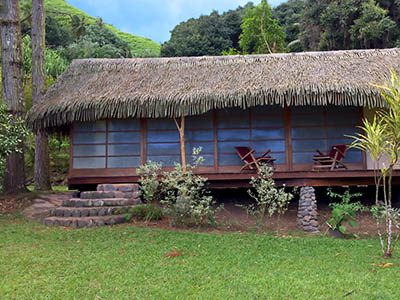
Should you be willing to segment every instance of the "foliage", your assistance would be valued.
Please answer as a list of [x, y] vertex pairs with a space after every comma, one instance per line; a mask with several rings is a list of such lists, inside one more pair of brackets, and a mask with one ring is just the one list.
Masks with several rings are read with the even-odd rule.
[[95, 22], [97, 23], [86, 26], [84, 31], [79, 34], [79, 39], [65, 48], [61, 52], [66, 59], [70, 61], [76, 58], [115, 58], [130, 57], [132, 56], [128, 44], [116, 35], [114, 32], [107, 28], [100, 18]]
[[356, 212], [363, 210], [363, 206], [359, 201], [350, 203], [351, 199], [356, 197], [360, 197], [363, 195], [360, 193], [356, 193], [350, 194], [350, 191], [347, 189], [344, 194], [340, 194], [333, 192], [331, 188], [328, 188], [327, 195], [332, 198], [337, 198], [341, 199], [341, 203], [330, 203], [329, 206], [332, 207], [332, 218], [327, 221], [327, 223], [332, 230], [338, 230], [343, 234], [347, 231], [347, 227], [343, 224], [347, 222], [350, 227], [354, 228], [358, 228], [358, 224], [355, 220]]
[[[51, 178], [52, 184], [64, 184], [65, 176], [68, 172], [69, 168], [69, 157], [70, 145], [68, 137], [61, 137], [53, 135], [49, 135], [49, 146], [50, 162]], [[32, 178], [33, 174], [34, 163], [35, 155], [35, 148], [34, 135], [31, 133], [29, 133], [26, 138], [25, 143], [25, 164], [26, 168], [27, 178]]]
[[242, 33], [239, 38], [239, 44], [244, 53], [257, 53], [255, 54], [264, 53], [281, 52], [285, 50], [285, 33], [282, 28], [278, 23], [278, 20], [274, 18], [270, 7], [266, 0], [262, 0], [261, 4], [251, 9], [247, 10], [241, 26], [242, 30]]
[[137, 174], [140, 175], [139, 181], [141, 190], [141, 196], [143, 200], [147, 203], [152, 203], [160, 202], [162, 194], [161, 185], [160, 181], [158, 180], [159, 174], [162, 164], [149, 161], [145, 165], [141, 165], [137, 170]]
[[203, 225], [207, 222], [213, 222], [215, 212], [212, 206], [214, 203], [212, 196], [210, 196], [205, 188], [207, 178], [201, 176], [194, 173], [195, 168], [199, 166], [205, 159], [201, 156], [200, 157], [201, 148], [193, 148], [193, 164], [186, 165], [186, 172], [183, 165], [176, 163], [174, 169], [169, 172], [163, 172], [162, 185], [164, 190], [165, 198], [160, 202], [165, 205], [167, 212], [172, 215], [175, 225], [188, 224], [192, 222], [197, 226]]
[[47, 48], [54, 49], [66, 47], [73, 42], [73, 36], [72, 32], [71, 27], [63, 25], [57, 18], [52, 15], [47, 15], [45, 22], [45, 37]]
[[28, 130], [26, 128], [22, 119], [18, 118], [14, 120], [11, 114], [7, 113], [7, 107], [0, 101], [0, 185], [2, 182], [3, 177], [6, 167], [6, 157], [12, 153], [22, 153], [22, 144], [24, 137], [28, 134]]
[[270, 217], [275, 213], [282, 215], [287, 209], [290, 202], [293, 198], [293, 194], [285, 191], [285, 186], [278, 188], [275, 182], [272, 178], [273, 174], [273, 168], [265, 164], [261, 164], [256, 177], [251, 177], [250, 184], [253, 188], [253, 190], [248, 190], [248, 194], [255, 200], [255, 204], [246, 207], [247, 211], [254, 216], [257, 223], [257, 225], [263, 225], [265, 220], [265, 216], [267, 213]]
[[[45, 0], [46, 18], [46, 34], [49, 33], [49, 38], [46, 36], [46, 41], [47, 45], [57, 48], [62, 47], [66, 47], [70, 44], [79, 39], [80, 35], [82, 32], [82, 25], [86, 26], [91, 25], [96, 23], [96, 18], [92, 17], [80, 10], [70, 5], [65, 0]], [[126, 42], [132, 55], [140, 57], [145, 56], [160, 56], [160, 45], [148, 38], [145, 38], [120, 31], [111, 25], [106, 24], [104, 25], [118, 36], [118, 37]], [[30, 13], [29, 4], [31, 8], [31, 0], [20, 0], [21, 7], [26, 7], [25, 12]], [[27, 21], [24, 25], [25, 29], [22, 33], [28, 33], [30, 30], [30, 21], [29, 17]], [[63, 42], [60, 38], [62, 37], [61, 33], [65, 33], [65, 41]], [[22, 10], [21, 14], [23, 19], [26, 15]], [[48, 17], [55, 19], [56, 21], [51, 20], [49, 21]], [[76, 31], [79, 27], [80, 29]]]
[[139, 220], [146, 221], [144, 222], [156, 221], [162, 219], [164, 213], [162, 208], [156, 205], [152, 204], [140, 204], [142, 205], [137, 205], [129, 209], [129, 211], [127, 215], [127, 220], [129, 220], [133, 217], [134, 217]]
[[273, 16], [278, 20], [278, 24], [282, 27], [286, 35], [286, 40], [285, 38], [286, 46], [290, 52], [299, 52], [303, 51], [302, 45], [299, 39], [300, 29], [299, 24], [301, 20], [303, 12], [305, 8], [306, 0], [289, 0], [279, 5], [273, 9]]
[[[363, 120], [362, 133], [358, 134], [354, 139], [352, 147], [365, 151], [373, 160], [374, 175], [376, 188], [375, 197], [375, 205], [372, 209], [373, 214], [377, 221], [378, 234], [380, 238], [382, 252], [385, 257], [391, 257], [399, 236], [395, 231], [393, 227], [400, 229], [400, 209], [392, 207], [392, 181], [393, 169], [399, 161], [400, 147], [400, 82], [397, 74], [393, 72], [390, 86], [379, 86], [382, 96], [388, 104], [388, 109], [380, 111], [378, 113], [371, 122], [366, 119]], [[381, 188], [382, 190], [383, 199], [381, 198], [380, 193]]]
[[209, 15], [205, 15], [201, 16], [197, 19], [192, 18], [185, 22], [178, 24], [171, 32], [171, 38], [161, 46], [161, 55], [166, 57], [177, 56], [190, 56], [213, 55], [219, 55], [230, 48], [238, 48], [239, 38], [241, 31], [240, 26], [244, 13], [253, 4], [249, 4], [244, 7], [239, 6], [236, 10], [231, 10], [220, 15], [215, 10]]
[[[56, 78], [69, 66], [68, 62], [60, 55], [59, 51], [46, 48], [45, 51], [45, 57], [46, 65], [45, 64], [46, 71], [46, 75], [51, 77]], [[30, 77], [32, 73], [32, 56], [31, 39], [29, 35], [28, 35], [23, 38], [22, 43], [24, 66], [24, 71], [25, 77]]]
[[393, 37], [398, 35], [398, 29], [395, 21], [394, 21], [388, 16], [388, 11], [380, 7], [375, 0], [370, 0], [369, 2], [363, 3], [360, 17], [354, 21], [354, 25], [351, 26], [350, 32], [351, 38], [354, 43], [354, 47], [371, 48], [386, 48], [394, 46]]
[[300, 36], [304, 49], [309, 50], [337, 50], [341, 49], [378, 48], [386, 48], [393, 47], [400, 36], [398, 28], [400, 24], [400, 6], [398, 1], [378, 0], [344, 0], [340, 1], [322, 0], [306, 0], [306, 7], [303, 12], [300, 24]]

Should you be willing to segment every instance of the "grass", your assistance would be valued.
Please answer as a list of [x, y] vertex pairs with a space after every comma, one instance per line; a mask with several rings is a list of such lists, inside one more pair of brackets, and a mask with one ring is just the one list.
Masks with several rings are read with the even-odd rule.
[[[280, 238], [270, 235], [230, 233], [224, 234], [212, 234], [179, 232], [122, 226], [75, 230], [67, 230], [60, 228], [47, 228], [39, 224], [24, 221], [19, 216], [10, 218], [0, 216], [0, 299], [218, 299], [342, 299], [346, 294], [351, 293], [346, 299], [400, 299], [400, 290], [398, 274], [400, 274], [400, 259], [383, 260], [380, 255], [378, 241], [374, 239], [339, 240], [321, 236], [299, 236]], [[390, 267], [378, 267], [371, 264], [391, 262]]]
[[[61, 192], [65, 192], [72, 191], [68, 189], [68, 186], [52, 186], [52, 191], [44, 192], [40, 192], [42, 193], [46, 193]], [[27, 187], [28, 191], [33, 192], [34, 190], [34, 186], [32, 185], [28, 186]]]
[[[148, 38], [146, 38], [122, 32], [117, 29], [111, 25], [107, 24], [108, 27], [118, 35], [122, 39], [127, 42], [131, 49], [132, 54], [135, 54], [140, 56], [144, 55], [149, 56], [160, 56], [160, 52], [161, 46], [157, 43]], [[63, 22], [69, 22], [70, 20], [69, 15], [77, 15], [80, 17], [85, 17], [88, 23], [94, 23], [96, 19], [82, 11], [70, 5], [64, 0], [45, 0], [45, 6], [49, 13], [53, 13], [57, 12], [60, 14], [54, 14]]]

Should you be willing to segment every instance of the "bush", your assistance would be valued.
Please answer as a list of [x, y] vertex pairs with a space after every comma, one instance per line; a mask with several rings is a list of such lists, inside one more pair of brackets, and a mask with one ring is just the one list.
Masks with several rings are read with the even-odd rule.
[[138, 205], [133, 207], [129, 209], [129, 211], [127, 215], [127, 219], [129, 220], [133, 217], [137, 218], [138, 220], [142, 220], [147, 222], [152, 221], [156, 221], [162, 219], [163, 215], [164, 215], [163, 210], [162, 208], [156, 205], [150, 204], [141, 204], [143, 205]]
[[162, 163], [156, 163], [149, 161], [145, 165], [141, 165], [137, 170], [137, 174], [140, 175], [140, 180], [139, 178], [142, 199], [147, 203], [151, 203], [160, 202], [162, 195], [161, 184], [159, 180], [158, 181], [159, 172], [162, 166]]
[[211, 223], [215, 221], [215, 211], [213, 207], [214, 201], [205, 188], [205, 184], [208, 179], [199, 175], [194, 174], [194, 169], [204, 161], [204, 157], [200, 156], [201, 148], [195, 148], [193, 151], [193, 164], [191, 165], [187, 164], [185, 169], [181, 164], [177, 163], [172, 171], [163, 173], [162, 182], [162, 187], [165, 193], [165, 198], [160, 202], [165, 205], [167, 212], [172, 215], [175, 225], [188, 225], [193, 223], [197, 226], [203, 225], [207, 222]]
[[341, 203], [330, 203], [329, 206], [332, 207], [332, 218], [327, 221], [328, 226], [333, 230], [338, 230], [343, 234], [347, 231], [347, 227], [343, 224], [347, 222], [350, 227], [354, 228], [358, 228], [358, 224], [355, 220], [356, 214], [357, 211], [361, 211], [363, 208], [362, 204], [359, 201], [357, 202], [350, 203], [351, 199], [355, 197], [359, 197], [363, 194], [359, 193], [350, 194], [349, 190], [346, 190], [344, 194], [333, 193], [330, 187], [327, 191], [328, 196], [341, 199]]
[[252, 177], [250, 183], [254, 190], [248, 190], [249, 195], [255, 200], [255, 204], [246, 207], [247, 211], [255, 217], [257, 225], [261, 225], [264, 223], [266, 212], [270, 217], [276, 212], [280, 215], [284, 213], [287, 210], [289, 202], [294, 198], [293, 194], [285, 191], [285, 185], [281, 188], [277, 188], [275, 182], [272, 178], [273, 173], [273, 169], [265, 164], [261, 164], [257, 173], [259, 177]]

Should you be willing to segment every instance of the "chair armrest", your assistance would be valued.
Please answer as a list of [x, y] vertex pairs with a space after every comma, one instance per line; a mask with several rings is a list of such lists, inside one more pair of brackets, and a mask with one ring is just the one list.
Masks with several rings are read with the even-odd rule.
[[316, 151], [319, 155], [323, 156], [326, 154], [323, 154], [320, 150], [316, 149]]
[[261, 155], [260, 158], [263, 157], [264, 157], [270, 153], [272, 151], [269, 149]]

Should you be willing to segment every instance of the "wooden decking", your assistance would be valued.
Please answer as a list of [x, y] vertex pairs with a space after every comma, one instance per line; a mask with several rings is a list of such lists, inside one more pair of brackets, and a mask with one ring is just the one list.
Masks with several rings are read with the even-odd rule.
[[[374, 185], [373, 170], [342, 170], [340, 171], [323, 171], [319, 172], [311, 171], [276, 171], [273, 177], [279, 185], [284, 184], [288, 186], [359, 186]], [[249, 186], [249, 180], [257, 174], [254, 172], [237, 172], [233, 173], [221, 173], [217, 174], [213, 173], [203, 173], [202, 176], [209, 178], [210, 188], [240, 188]], [[70, 177], [68, 183], [71, 188], [78, 188], [85, 185], [92, 185], [102, 183], [132, 183], [138, 181], [138, 176], [95, 176], [96, 172], [92, 172], [94, 176], [79, 177], [79, 178]], [[400, 184], [400, 171], [395, 171], [393, 180], [393, 184]]]

